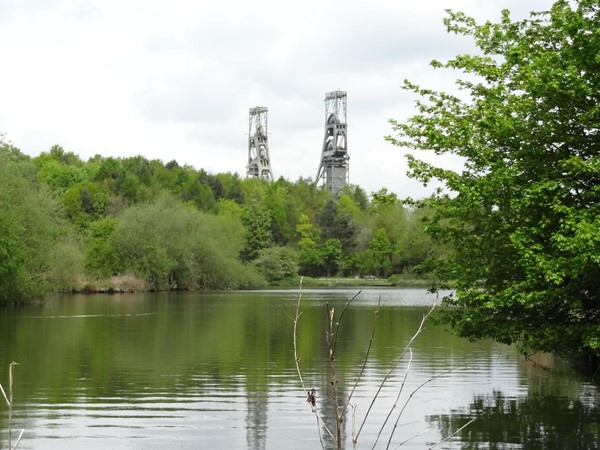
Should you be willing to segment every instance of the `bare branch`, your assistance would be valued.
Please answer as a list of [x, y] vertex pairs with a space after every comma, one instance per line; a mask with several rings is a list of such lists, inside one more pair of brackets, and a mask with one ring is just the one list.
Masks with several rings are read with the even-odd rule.
[[[316, 406], [316, 392], [311, 391], [310, 396], [308, 390], [306, 389], [299, 365], [300, 358], [298, 357], [297, 348], [297, 327], [298, 321], [302, 313], [300, 311], [300, 304], [302, 297], [302, 287], [303, 277], [300, 278], [300, 288], [297, 303], [295, 316], [293, 319], [293, 340], [294, 358], [297, 372], [302, 388], [313, 413], [315, 414], [317, 422], [317, 426], [322, 425], [332, 439], [334, 439], [333, 435], [327, 426], [318, 414]], [[324, 449], [324, 444], [321, 438], [321, 434], [319, 429], [319, 436], [321, 441], [321, 445]]]
[[340, 314], [340, 316], [338, 320], [336, 325], [335, 336], [333, 347], [334, 353], [337, 345], [337, 338], [339, 329], [342, 319], [343, 316], [345, 312], [351, 303], [360, 295], [362, 291], [358, 291], [358, 293], [353, 296], [345, 305]]
[[380, 311], [381, 296], [379, 296], [378, 303], [378, 307], [375, 313], [375, 319], [374, 319], [368, 347], [366, 353], [363, 363], [355, 382], [352, 388], [342, 412], [342, 417], [344, 417], [351, 400], [361, 378], [366, 368], [366, 367], [374, 339], [374, 335], [378, 317], [379, 319]]
[[300, 288], [297, 301], [296, 313], [293, 319], [293, 338], [294, 358], [297, 371], [298, 375], [301, 385], [306, 397], [308, 397], [308, 392], [305, 386], [304, 382], [299, 365], [299, 358], [297, 354], [297, 324], [301, 314], [299, 310], [302, 296], [302, 287], [303, 277], [301, 277], [300, 282]]
[[387, 423], [398, 403], [401, 395], [403, 391], [413, 358], [413, 353], [411, 348], [409, 348], [410, 356], [404, 377], [397, 395], [395, 402], [392, 406], [381, 427], [374, 444], [372, 448], [374, 449]]
[[447, 371], [434, 376], [425, 381], [412, 391], [398, 415], [392, 431], [390, 435], [386, 449], [388, 449], [391, 444], [391, 442], [394, 433], [398, 425], [399, 420], [407, 406], [410, 401], [417, 392], [423, 387], [433, 381], [437, 379], [459, 370], [465, 370], [469, 368], [466, 366], [461, 368], [451, 369], [447, 370]]
[[[9, 366], [9, 382], [8, 405], [8, 440], [9, 450], [13, 449], [12, 444], [12, 427], [13, 405], [13, 366], [17, 365], [19, 364], [13, 361]], [[3, 392], [6, 398], [6, 395], [3, 390]]]
[[464, 425], [458, 429], [450, 435], [445, 438], [438, 443], [431, 447], [430, 448], [429, 450], [431, 450], [437, 447], [441, 444], [447, 441], [457, 434], [476, 420], [477, 419], [473, 418]]
[[383, 387], [392, 374], [394, 372], [413, 342], [416, 338], [424, 329], [424, 325], [426, 320], [436, 307], [437, 303], [434, 303], [429, 311], [424, 315], [420, 324], [417, 330], [413, 336], [409, 341], [403, 351], [394, 365], [388, 372], [380, 384], [374, 396], [364, 417], [356, 437], [357, 440], [364, 426], [372, 408], [380, 393]]
[[431, 427], [427, 429], [420, 432], [401, 442], [394, 450], [396, 450], [406, 443], [428, 432], [433, 430], [436, 427]]
[[[326, 303], [327, 323], [327, 329], [326, 336], [329, 353], [331, 376], [332, 399], [336, 423], [336, 436], [337, 448], [341, 450], [341, 430], [342, 416], [341, 418], [337, 394], [338, 382], [335, 360], [335, 342], [333, 336], [333, 320], [335, 313], [335, 309]], [[337, 327], [339, 329], [339, 321]]]
[[25, 429], [22, 429], [20, 433], [18, 438], [17, 439], [13, 448], [13, 450], [17, 450], [16, 449], [24, 433]]
[[11, 404], [1, 384], [0, 385], [0, 391], [1, 391], [4, 398], [7, 404], [7, 406], [11, 407]]

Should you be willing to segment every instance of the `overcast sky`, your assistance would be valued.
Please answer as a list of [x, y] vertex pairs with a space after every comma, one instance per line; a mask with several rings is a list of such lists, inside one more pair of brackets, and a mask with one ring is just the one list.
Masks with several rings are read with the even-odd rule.
[[324, 93], [340, 89], [348, 92], [348, 152], [350, 156], [350, 182], [361, 186], [369, 193], [385, 187], [401, 196], [421, 197], [429, 192], [407, 178], [403, 150], [386, 142], [383, 137], [391, 132], [388, 118], [402, 119], [412, 114], [414, 98], [400, 88], [405, 78], [429, 87], [452, 86], [452, 74], [430, 68], [432, 58], [443, 60], [474, 50], [467, 39], [446, 33], [442, 20], [445, 8], [462, 11], [478, 19], [498, 20], [501, 9], [510, 9], [514, 18], [526, 17], [531, 10], [548, 10], [551, 0], [305, 0], [301, 2], [258, 0], [0, 0], [0, 133], [32, 157], [58, 144], [86, 159], [96, 154], [119, 157], [138, 155], [167, 162], [173, 159], [213, 173], [230, 171], [245, 176], [249, 107], [268, 106], [270, 154], [274, 176], [296, 181], [300, 177], [315, 177], [320, 160], [325, 120]]

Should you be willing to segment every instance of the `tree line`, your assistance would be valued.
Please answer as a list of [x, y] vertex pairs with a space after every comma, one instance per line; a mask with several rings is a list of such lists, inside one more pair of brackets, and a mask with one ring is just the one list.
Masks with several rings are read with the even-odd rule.
[[404, 205], [396, 195], [384, 189], [369, 195], [359, 186], [349, 185], [339, 197], [333, 197], [329, 191], [317, 187], [310, 178], [292, 182], [282, 178], [270, 183], [257, 178], [244, 179], [234, 173], [211, 173], [172, 161], [149, 160], [141, 156], [119, 158], [96, 155], [86, 161], [57, 145], [35, 157], [28, 157], [3, 137], [0, 142], [0, 230], [0, 303], [17, 302], [38, 298], [49, 292], [68, 292], [111, 287], [111, 283], [123, 283], [128, 288], [153, 290], [249, 288], [282, 283], [295, 283], [299, 275], [312, 276], [388, 277], [392, 274], [411, 272], [431, 254], [440, 250], [423, 231], [419, 221], [424, 212]]

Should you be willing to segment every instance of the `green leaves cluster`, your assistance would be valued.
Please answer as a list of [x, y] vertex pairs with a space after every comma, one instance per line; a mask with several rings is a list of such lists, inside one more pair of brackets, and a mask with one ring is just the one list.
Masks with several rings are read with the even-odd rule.
[[517, 342], [522, 352], [551, 351], [568, 356], [578, 356], [598, 363], [600, 356], [600, 258], [600, 55], [600, 8], [597, 1], [583, 0], [572, 2], [558, 0], [548, 12], [533, 13], [531, 18], [513, 23], [505, 10], [499, 22], [479, 24], [464, 14], [449, 12], [445, 22], [449, 32], [471, 37], [481, 52], [475, 55], [460, 55], [445, 63], [433, 61], [435, 68], [459, 70], [467, 76], [456, 83], [463, 93], [437, 92], [406, 82], [405, 88], [419, 95], [418, 114], [403, 123], [391, 121], [398, 138], [387, 138], [398, 145], [460, 158], [465, 168], [458, 172], [409, 156], [411, 176], [426, 184], [438, 179], [445, 186], [420, 204], [434, 211], [426, 226], [434, 239], [452, 246], [453, 251], [437, 263], [438, 274], [456, 286], [457, 297], [445, 300], [449, 307], [441, 318], [460, 334], [474, 338], [492, 338], [505, 343]]

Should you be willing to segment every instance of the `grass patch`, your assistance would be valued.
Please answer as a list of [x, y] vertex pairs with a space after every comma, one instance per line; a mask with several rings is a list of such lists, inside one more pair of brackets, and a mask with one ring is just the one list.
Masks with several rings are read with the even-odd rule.
[[[302, 283], [305, 288], [334, 287], [404, 287], [408, 288], [413, 287], [419, 287], [428, 288], [434, 285], [434, 279], [427, 277], [418, 277], [413, 274], [395, 274], [386, 279], [373, 277], [322, 277], [316, 278], [304, 276]], [[271, 285], [271, 287], [286, 288], [295, 288], [299, 285], [300, 276], [279, 281]]]
[[81, 277], [78, 281], [75, 293], [123, 293], [148, 292], [151, 286], [144, 280], [130, 273], [129, 273], [103, 278], [89, 278]]

